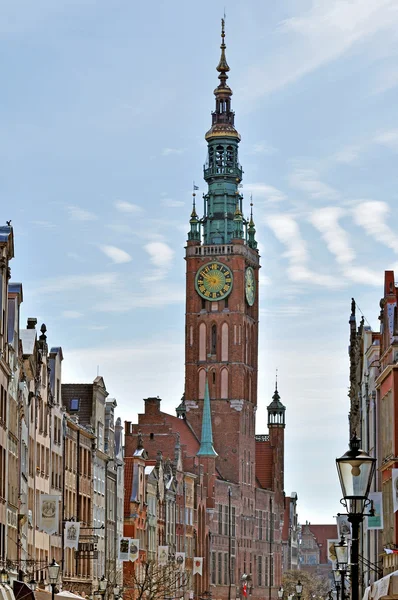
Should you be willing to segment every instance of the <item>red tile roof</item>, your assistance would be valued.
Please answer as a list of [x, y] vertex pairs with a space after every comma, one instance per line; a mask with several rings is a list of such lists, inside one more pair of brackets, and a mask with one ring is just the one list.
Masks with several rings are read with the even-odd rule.
[[188, 456], [196, 456], [200, 446], [199, 442], [185, 420], [169, 414], [161, 412], [161, 414], [165, 420], [165, 421], [171, 428], [173, 433], [177, 431], [180, 435], [180, 440], [181, 446], [185, 446], [184, 450], [185, 450]]
[[256, 451], [256, 470], [255, 474], [258, 482], [262, 488], [272, 489], [273, 456], [273, 451], [269, 441], [256, 441], [255, 445]]

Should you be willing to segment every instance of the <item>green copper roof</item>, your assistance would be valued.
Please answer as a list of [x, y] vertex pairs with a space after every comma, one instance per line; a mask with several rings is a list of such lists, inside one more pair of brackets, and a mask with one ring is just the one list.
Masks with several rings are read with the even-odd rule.
[[202, 421], [202, 425], [201, 442], [199, 451], [197, 452], [197, 456], [202, 456], [217, 457], [218, 455], [215, 450], [213, 446], [213, 440], [212, 429], [211, 416], [210, 403], [209, 390], [207, 377], [206, 375], [205, 390], [203, 408]]

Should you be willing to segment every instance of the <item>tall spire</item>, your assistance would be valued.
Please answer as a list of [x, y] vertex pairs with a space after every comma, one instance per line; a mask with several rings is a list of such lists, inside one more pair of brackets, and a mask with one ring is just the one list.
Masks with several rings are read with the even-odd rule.
[[222, 26], [221, 33], [221, 44], [220, 48], [221, 50], [221, 54], [219, 62], [217, 67], [217, 71], [221, 74], [219, 75], [220, 85], [217, 87], [224, 89], [229, 89], [230, 95], [232, 92], [227, 85], [226, 81], [228, 77], [227, 73], [230, 69], [226, 59], [225, 50], [226, 50], [225, 37], [225, 18], [222, 18], [221, 22]]
[[212, 457], [217, 457], [218, 455], [214, 448], [213, 443], [212, 425], [211, 418], [210, 401], [207, 375], [206, 373], [205, 390], [203, 408], [202, 421], [202, 425], [201, 442], [199, 451], [197, 452], [197, 456]]
[[256, 249], [257, 249], [257, 242], [255, 238], [255, 235], [256, 231], [254, 222], [253, 217], [253, 200], [251, 195], [251, 200], [250, 205], [251, 209], [249, 225], [248, 230], [248, 244], [251, 248]]

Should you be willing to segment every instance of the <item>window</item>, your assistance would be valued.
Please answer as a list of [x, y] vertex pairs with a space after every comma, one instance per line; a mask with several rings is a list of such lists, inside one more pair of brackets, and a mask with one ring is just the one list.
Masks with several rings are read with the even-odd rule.
[[258, 579], [258, 586], [262, 586], [262, 556], [259, 556], [258, 559], [258, 567], [257, 571]]
[[216, 552], [212, 552], [212, 557], [211, 574], [211, 578], [212, 584], [216, 585]]
[[228, 554], [226, 553], [224, 553], [224, 585], [227, 585], [228, 583]]
[[224, 507], [224, 535], [228, 535], [229, 533], [229, 512], [228, 507], [226, 504]]
[[223, 527], [222, 528], [223, 518], [223, 506], [220, 504], [219, 503], [218, 510], [218, 534], [221, 535], [222, 535]]
[[70, 401], [70, 411], [77, 411], [79, 410], [79, 406], [80, 400], [79, 398], [72, 398]]
[[213, 324], [211, 330], [211, 354], [214, 355], [216, 354], [217, 342], [217, 329], [216, 325]]
[[232, 532], [232, 537], [235, 537], [236, 535], [236, 509], [233, 505], [231, 508], [232, 515], [231, 518], [231, 522], [232, 528], [231, 526]]
[[218, 584], [221, 585], [222, 585], [222, 554], [220, 551], [218, 554]]
[[263, 539], [263, 523], [262, 518], [263, 520], [262, 511], [259, 511], [259, 523], [258, 521], [259, 530], [258, 539], [261, 540]]

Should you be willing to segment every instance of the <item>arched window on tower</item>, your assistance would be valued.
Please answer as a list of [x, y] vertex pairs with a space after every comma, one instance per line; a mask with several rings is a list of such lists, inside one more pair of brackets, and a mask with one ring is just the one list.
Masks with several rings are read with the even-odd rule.
[[214, 148], [211, 146], [210, 145], [208, 152], [208, 164], [209, 168], [212, 168], [214, 165]]
[[228, 399], [228, 370], [225, 368], [221, 370], [221, 399]]
[[216, 161], [217, 173], [221, 173], [223, 172], [224, 162], [224, 149], [222, 145], [218, 145], [216, 148]]
[[205, 323], [201, 322], [199, 326], [199, 361], [205, 361], [206, 359], [206, 327]]
[[226, 149], [226, 166], [229, 167], [233, 167], [234, 161], [234, 150], [232, 146], [230, 144]]
[[221, 333], [221, 361], [223, 362], [227, 362], [228, 360], [228, 356], [229, 334], [229, 328], [227, 323], [223, 323]]
[[213, 324], [211, 330], [211, 353], [212, 355], [216, 355], [217, 351], [217, 328], [215, 324]]
[[199, 399], [204, 399], [205, 383], [206, 377], [206, 373], [205, 369], [200, 369], [198, 375]]

